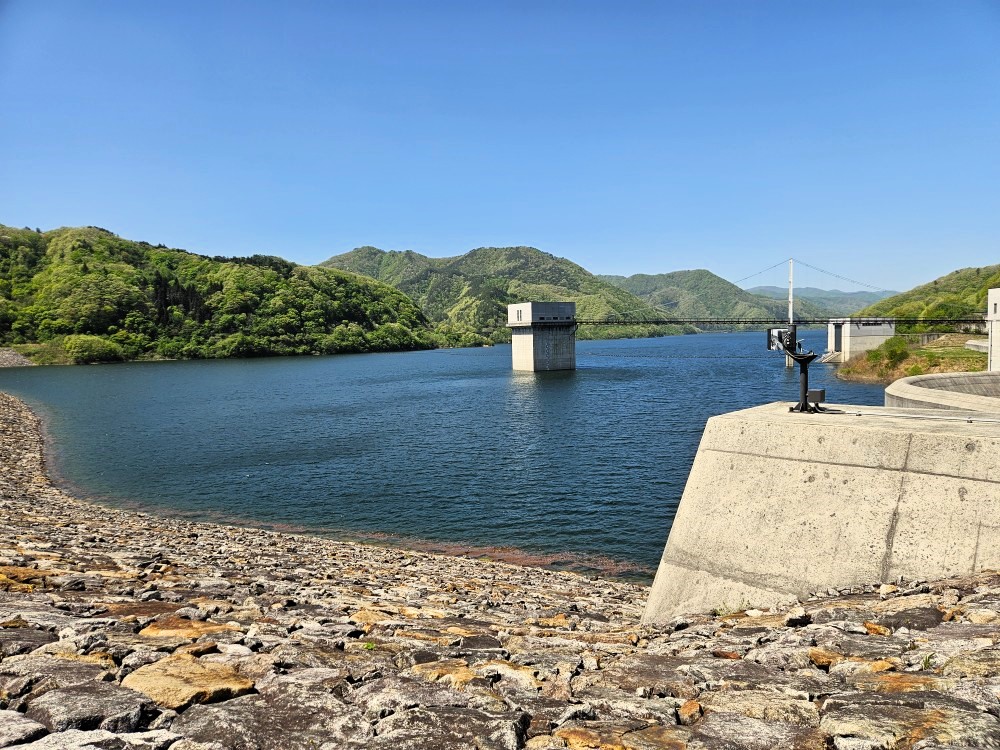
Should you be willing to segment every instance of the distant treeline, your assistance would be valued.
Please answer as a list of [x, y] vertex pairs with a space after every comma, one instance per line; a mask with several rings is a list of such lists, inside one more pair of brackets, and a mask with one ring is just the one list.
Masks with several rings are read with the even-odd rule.
[[46, 232], [0, 226], [0, 343], [16, 345], [38, 361], [100, 361], [146, 358], [203, 358], [401, 350], [430, 348], [447, 342], [432, 332], [421, 310], [403, 293], [378, 281], [335, 269], [300, 266], [275, 256], [210, 257], [127, 240], [99, 227], [67, 228]]

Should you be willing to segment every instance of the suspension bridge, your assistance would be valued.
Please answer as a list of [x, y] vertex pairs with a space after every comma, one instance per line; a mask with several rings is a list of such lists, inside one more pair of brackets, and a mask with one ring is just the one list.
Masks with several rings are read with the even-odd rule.
[[[787, 262], [789, 267], [788, 317], [774, 315], [753, 317], [719, 316], [683, 317], [649, 306], [632, 314], [621, 312], [599, 319], [576, 317], [576, 302], [527, 302], [509, 305], [507, 327], [511, 329], [513, 365], [515, 370], [553, 370], [576, 369], [575, 338], [579, 326], [679, 326], [741, 328], [787, 326], [794, 329], [800, 326], [826, 326], [828, 330], [828, 352], [822, 356], [821, 362], [845, 362], [853, 356], [877, 347], [898, 333], [897, 326], [919, 326], [924, 329], [948, 327], [970, 332], [986, 326], [986, 315], [936, 316], [835, 316], [823, 317], [795, 315], [794, 307], [793, 258], [738, 281], [744, 281]], [[804, 264], [828, 275], [883, 292], [888, 291]]]

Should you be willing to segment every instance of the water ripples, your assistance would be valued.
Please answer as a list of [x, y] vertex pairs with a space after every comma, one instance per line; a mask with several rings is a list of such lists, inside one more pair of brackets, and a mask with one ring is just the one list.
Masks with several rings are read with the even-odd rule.
[[[797, 373], [783, 368], [780, 355], [758, 355], [763, 336], [753, 332], [607, 342], [579, 342], [577, 372], [530, 374], [510, 372], [510, 347], [397, 354], [207, 362], [154, 363], [72, 368], [43, 367], [0, 370], [0, 388], [24, 397], [44, 413], [55, 447], [55, 467], [65, 482], [108, 503], [207, 520], [244, 523], [411, 547], [643, 578], [655, 568], [706, 420], [712, 415], [761, 403], [797, 398]], [[813, 385], [827, 388], [832, 401], [881, 405], [881, 388], [837, 383], [828, 367], [813, 367]]]

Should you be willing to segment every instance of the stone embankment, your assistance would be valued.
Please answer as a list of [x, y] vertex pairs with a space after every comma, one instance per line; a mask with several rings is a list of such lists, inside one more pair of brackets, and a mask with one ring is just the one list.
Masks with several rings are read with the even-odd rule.
[[9, 348], [0, 348], [0, 368], [10, 367], [33, 366], [34, 364], [31, 360], [24, 356]]
[[765, 749], [1000, 748], [1000, 574], [831, 592], [777, 612], [746, 611], [682, 617], [657, 627], [639, 626], [645, 588], [558, 572], [156, 517], [90, 505], [54, 489], [43, 473], [38, 422], [18, 400], [0, 395], [0, 746], [29, 750], [361, 749], [503, 750], [564, 748], [618, 750], [757, 748]]

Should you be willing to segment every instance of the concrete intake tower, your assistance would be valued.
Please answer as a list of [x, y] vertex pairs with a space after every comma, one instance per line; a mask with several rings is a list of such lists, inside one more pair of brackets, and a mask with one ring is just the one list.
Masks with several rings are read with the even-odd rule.
[[512, 362], [514, 371], [576, 370], [575, 352], [576, 302], [526, 302], [508, 305], [508, 325], [512, 334]]

